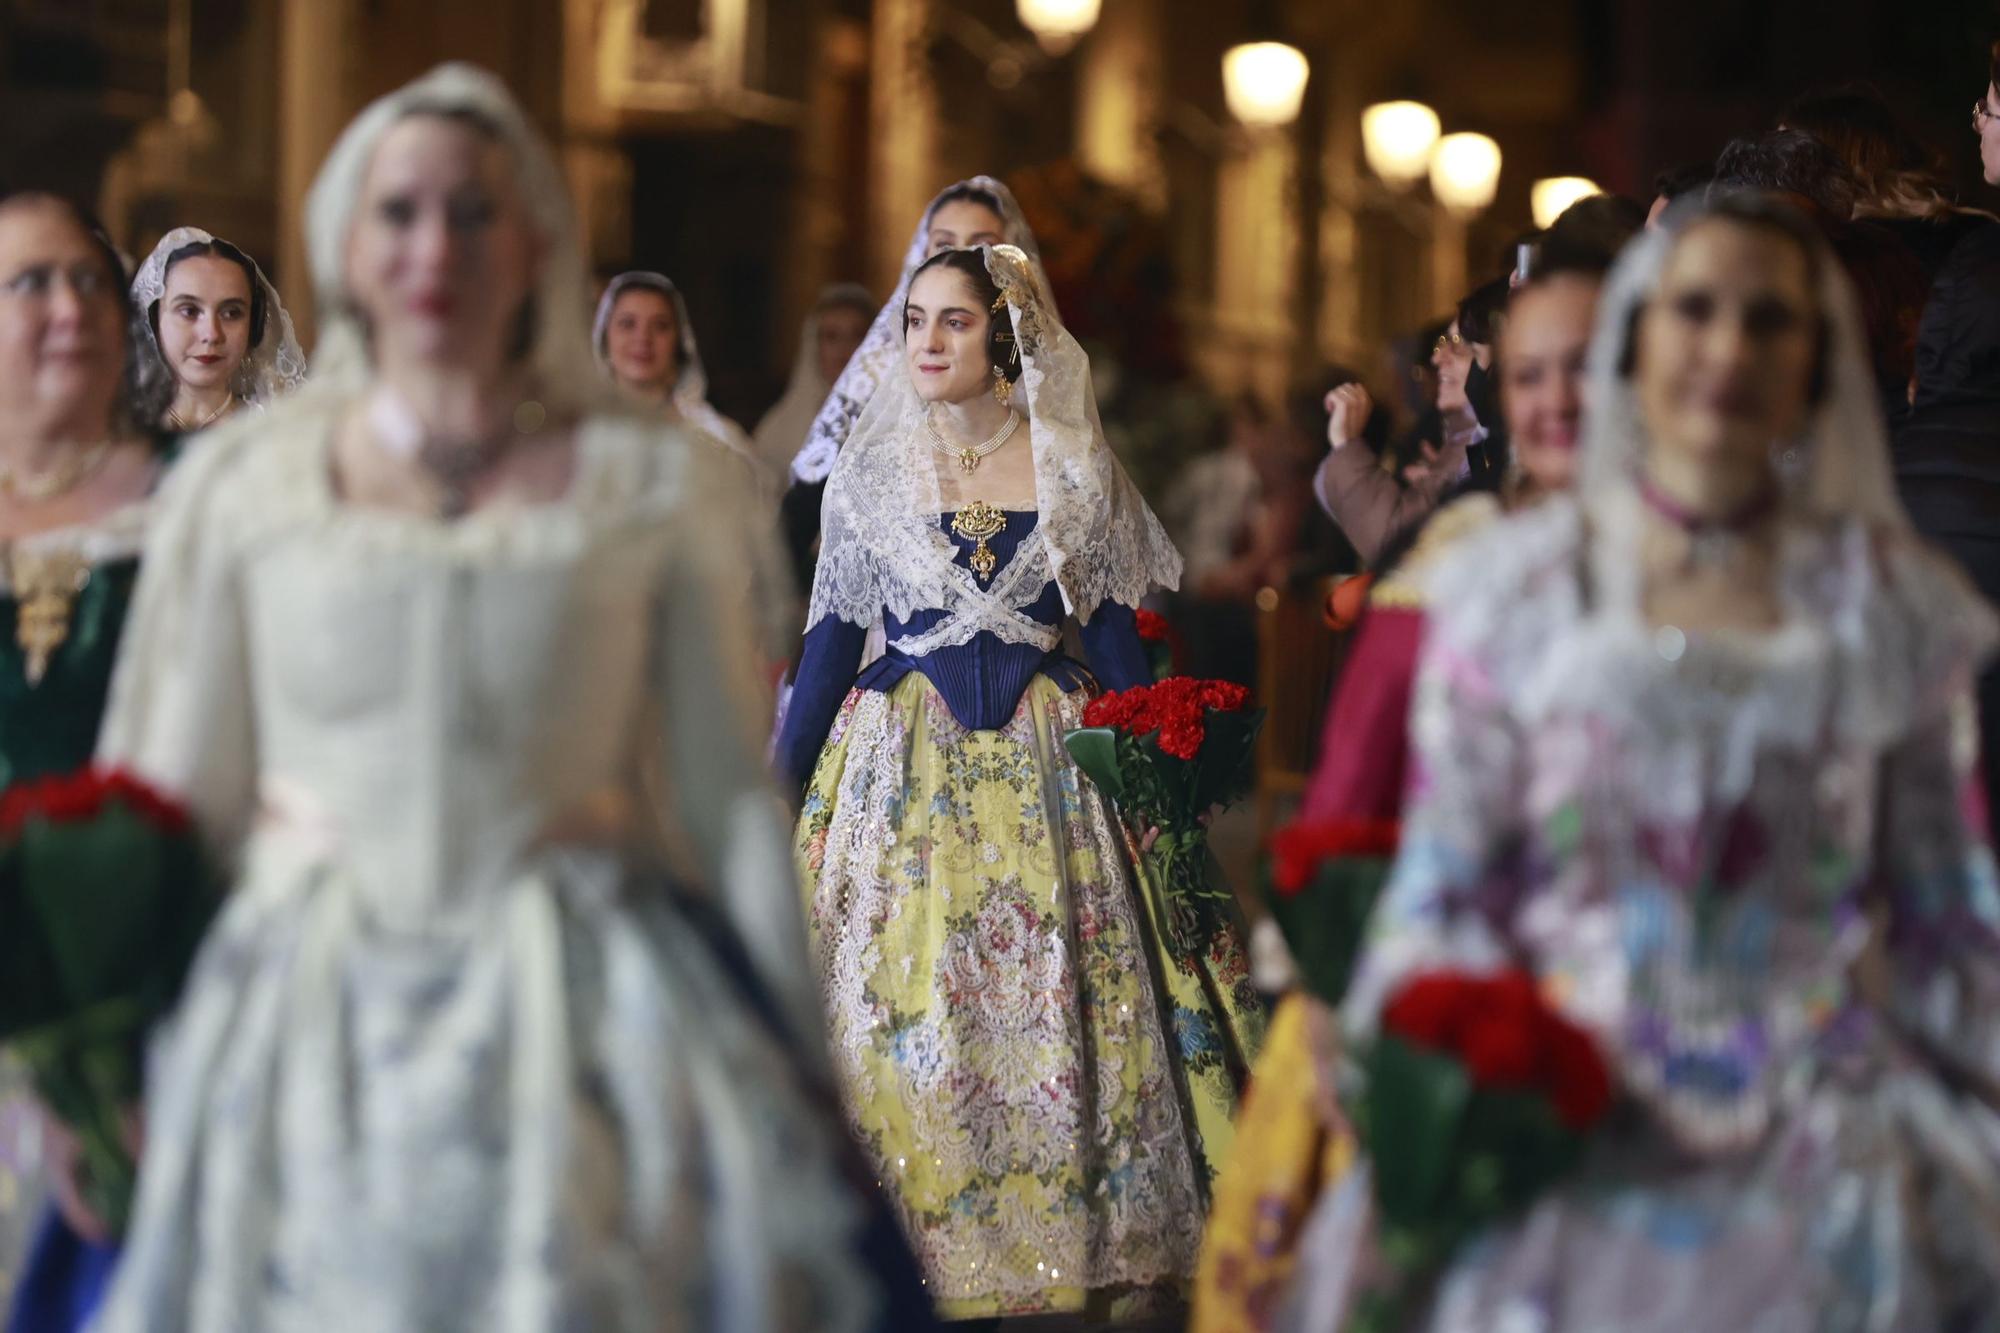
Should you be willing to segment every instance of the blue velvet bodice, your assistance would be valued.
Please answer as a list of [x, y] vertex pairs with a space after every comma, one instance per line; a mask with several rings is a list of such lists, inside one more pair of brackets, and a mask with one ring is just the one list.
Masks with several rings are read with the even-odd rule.
[[[1088, 669], [1059, 650], [1006, 642], [983, 630], [968, 642], [914, 657], [893, 646], [896, 639], [926, 633], [946, 617], [942, 609], [919, 609], [906, 621], [884, 614], [889, 646], [883, 657], [860, 669], [867, 630], [829, 615], [807, 632], [792, 694], [775, 750], [780, 770], [801, 790], [808, 780], [845, 697], [852, 688], [888, 692], [913, 670], [926, 676], [958, 722], [971, 730], [996, 729], [1008, 723], [1035, 674], [1045, 674], [1064, 690], [1076, 690], [1094, 679], [1106, 689], [1123, 689], [1152, 680], [1147, 656], [1137, 634], [1134, 608], [1106, 602], [1079, 629]], [[1003, 569], [1015, 557], [1023, 540], [1036, 528], [1037, 513], [1007, 510], [1005, 529], [986, 543]], [[1062, 624], [1063, 606], [1058, 586], [1050, 581], [1024, 613], [1051, 628]], [[952, 514], [940, 514], [940, 526], [956, 547], [955, 562], [967, 568], [976, 543], [951, 531]]]

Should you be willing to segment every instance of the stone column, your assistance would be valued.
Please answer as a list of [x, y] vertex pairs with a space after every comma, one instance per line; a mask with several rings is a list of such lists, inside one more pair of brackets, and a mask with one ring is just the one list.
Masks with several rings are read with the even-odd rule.
[[1106, 6], [1079, 54], [1076, 132], [1077, 158], [1086, 171], [1100, 179], [1138, 193], [1153, 208], [1166, 206], [1166, 177], [1156, 138], [1164, 92], [1164, 61], [1159, 0], [1126, 0]]
[[899, 277], [903, 249], [922, 212], [943, 182], [938, 179], [936, 129], [938, 109], [928, 50], [932, 0], [875, 0], [873, 7], [872, 78], [870, 105], [872, 155], [870, 163], [871, 201], [868, 235], [870, 284], [886, 297]]
[[350, 63], [360, 46], [354, 0], [282, 0], [278, 69], [277, 272], [272, 276], [284, 294], [302, 342], [310, 349], [316, 327], [314, 300], [304, 233], [306, 195], [329, 149], [354, 111]]

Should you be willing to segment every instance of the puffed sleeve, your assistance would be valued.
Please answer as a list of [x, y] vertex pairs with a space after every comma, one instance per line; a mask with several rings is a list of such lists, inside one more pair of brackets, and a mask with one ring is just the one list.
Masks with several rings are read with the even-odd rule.
[[1477, 972], [1507, 965], [1512, 952], [1507, 943], [1510, 917], [1525, 879], [1521, 853], [1527, 821], [1521, 799], [1527, 760], [1522, 734], [1502, 692], [1490, 641], [1454, 613], [1468, 606], [1441, 590], [1421, 648], [1410, 705], [1408, 770], [1398, 856], [1376, 911], [1342, 1014], [1357, 1035], [1372, 1032], [1380, 1005], [1394, 987], [1413, 972], [1441, 966]]
[[762, 976], [809, 1047], [822, 1046], [822, 1026], [790, 851], [791, 816], [766, 767], [763, 742], [768, 733], [771, 699], [759, 663], [757, 609], [750, 594], [751, 572], [732, 556], [733, 543], [711, 539], [728, 530], [727, 495], [695, 482], [687, 502], [669, 519], [675, 530], [656, 596], [654, 635], [656, 688], [662, 711], [662, 763], [669, 824], [683, 832], [703, 884], [733, 924]]
[[857, 678], [867, 638], [867, 629], [828, 615], [806, 632], [792, 693], [775, 747], [777, 768], [796, 794], [806, 788], [843, 701]]
[[1875, 848], [1876, 885], [1886, 912], [1884, 1000], [1901, 1025], [1946, 1061], [1992, 1088], [2000, 1088], [2000, 894], [1980, 787], [1973, 674], [1996, 640], [1992, 613], [1963, 580], [1924, 551], [1891, 548], [1884, 563], [1896, 624], [1874, 621], [1877, 652], [1893, 665], [1885, 678], [1906, 682], [1914, 702], [1912, 727], [1881, 764]]
[[1883, 764], [1877, 857], [1887, 906], [1887, 1001], [1900, 1023], [1953, 1065], [2000, 1089], [2000, 889], [1991, 852], [1977, 816], [1973, 706], [1969, 691], [1956, 700], [1950, 718], [1941, 718], [1898, 747]]
[[1078, 631], [1087, 664], [1103, 689], [1120, 691], [1152, 682], [1152, 670], [1144, 644], [1138, 633], [1135, 609], [1118, 602], [1106, 601], [1099, 604], [1089, 619], [1080, 625]]
[[190, 447], [164, 482], [156, 498], [135, 596], [123, 637], [98, 749], [98, 762], [128, 769], [185, 802], [224, 865], [233, 867], [254, 813], [257, 793], [257, 742], [250, 681], [251, 664], [236, 516], [241, 499], [230, 475], [247, 440], [241, 427], [205, 438]]

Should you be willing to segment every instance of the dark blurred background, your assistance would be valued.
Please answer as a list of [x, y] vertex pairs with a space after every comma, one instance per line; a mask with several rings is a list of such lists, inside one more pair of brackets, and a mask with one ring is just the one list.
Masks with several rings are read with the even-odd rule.
[[[1037, 227], [1065, 315], [1093, 350], [1142, 475], [1150, 442], [1175, 434], [1153, 420], [1190, 384], [1213, 398], [1248, 391], [1272, 401], [1312, 368], [1339, 361], [1382, 375], [1387, 341], [1447, 307], [1530, 223], [1530, 185], [1541, 176], [1578, 175], [1645, 201], [1657, 169], [1712, 156], [1732, 136], [1765, 128], [1792, 94], [1854, 79], [1867, 79], [1946, 155], [1966, 202], [1988, 206], [1969, 122], [2000, 8], [1967, 0], [1334, 0], [1107, 0], [1070, 46], [1030, 33], [1016, 0], [0, 0], [0, 181], [60, 189], [98, 208], [121, 243], [139, 254], [168, 226], [191, 222], [237, 240], [260, 256], [311, 327], [298, 237], [302, 196], [336, 132], [364, 102], [444, 58], [468, 58], [501, 71], [561, 147], [598, 270], [655, 266], [684, 284], [721, 409], [748, 423], [779, 394], [801, 315], [822, 283], [852, 277], [885, 294], [920, 209], [941, 183], [982, 170], [1010, 181]], [[1463, 214], [1441, 208], [1424, 184], [1393, 190], [1364, 162], [1361, 110], [1389, 98], [1430, 105], [1446, 131], [1479, 130], [1498, 143], [1503, 163], [1492, 204]], [[1299, 114], [1278, 127], [1248, 128], [1225, 103], [1223, 52], [1251, 37], [1277, 37], [1305, 54], [1310, 72]], [[1088, 0], [1038, 0], [1060, 12]]]

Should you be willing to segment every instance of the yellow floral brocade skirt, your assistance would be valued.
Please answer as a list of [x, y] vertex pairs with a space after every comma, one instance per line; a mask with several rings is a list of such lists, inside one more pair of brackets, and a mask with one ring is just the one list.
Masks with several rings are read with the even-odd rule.
[[1171, 958], [1135, 884], [1129, 840], [1105, 800], [1071, 762], [1060, 737], [1079, 723], [1085, 699], [1037, 675], [1005, 728], [972, 732], [958, 724], [929, 680], [914, 671], [888, 692], [854, 691], [845, 702], [805, 796], [795, 844], [839, 1080], [849, 1121], [897, 1206], [944, 1317], [1116, 1311], [1182, 1293], [1194, 1274], [1213, 1165], [1227, 1155], [1235, 1098], [1260, 1032], [1261, 1012], [1238, 941], [1225, 938], [1205, 958]]

